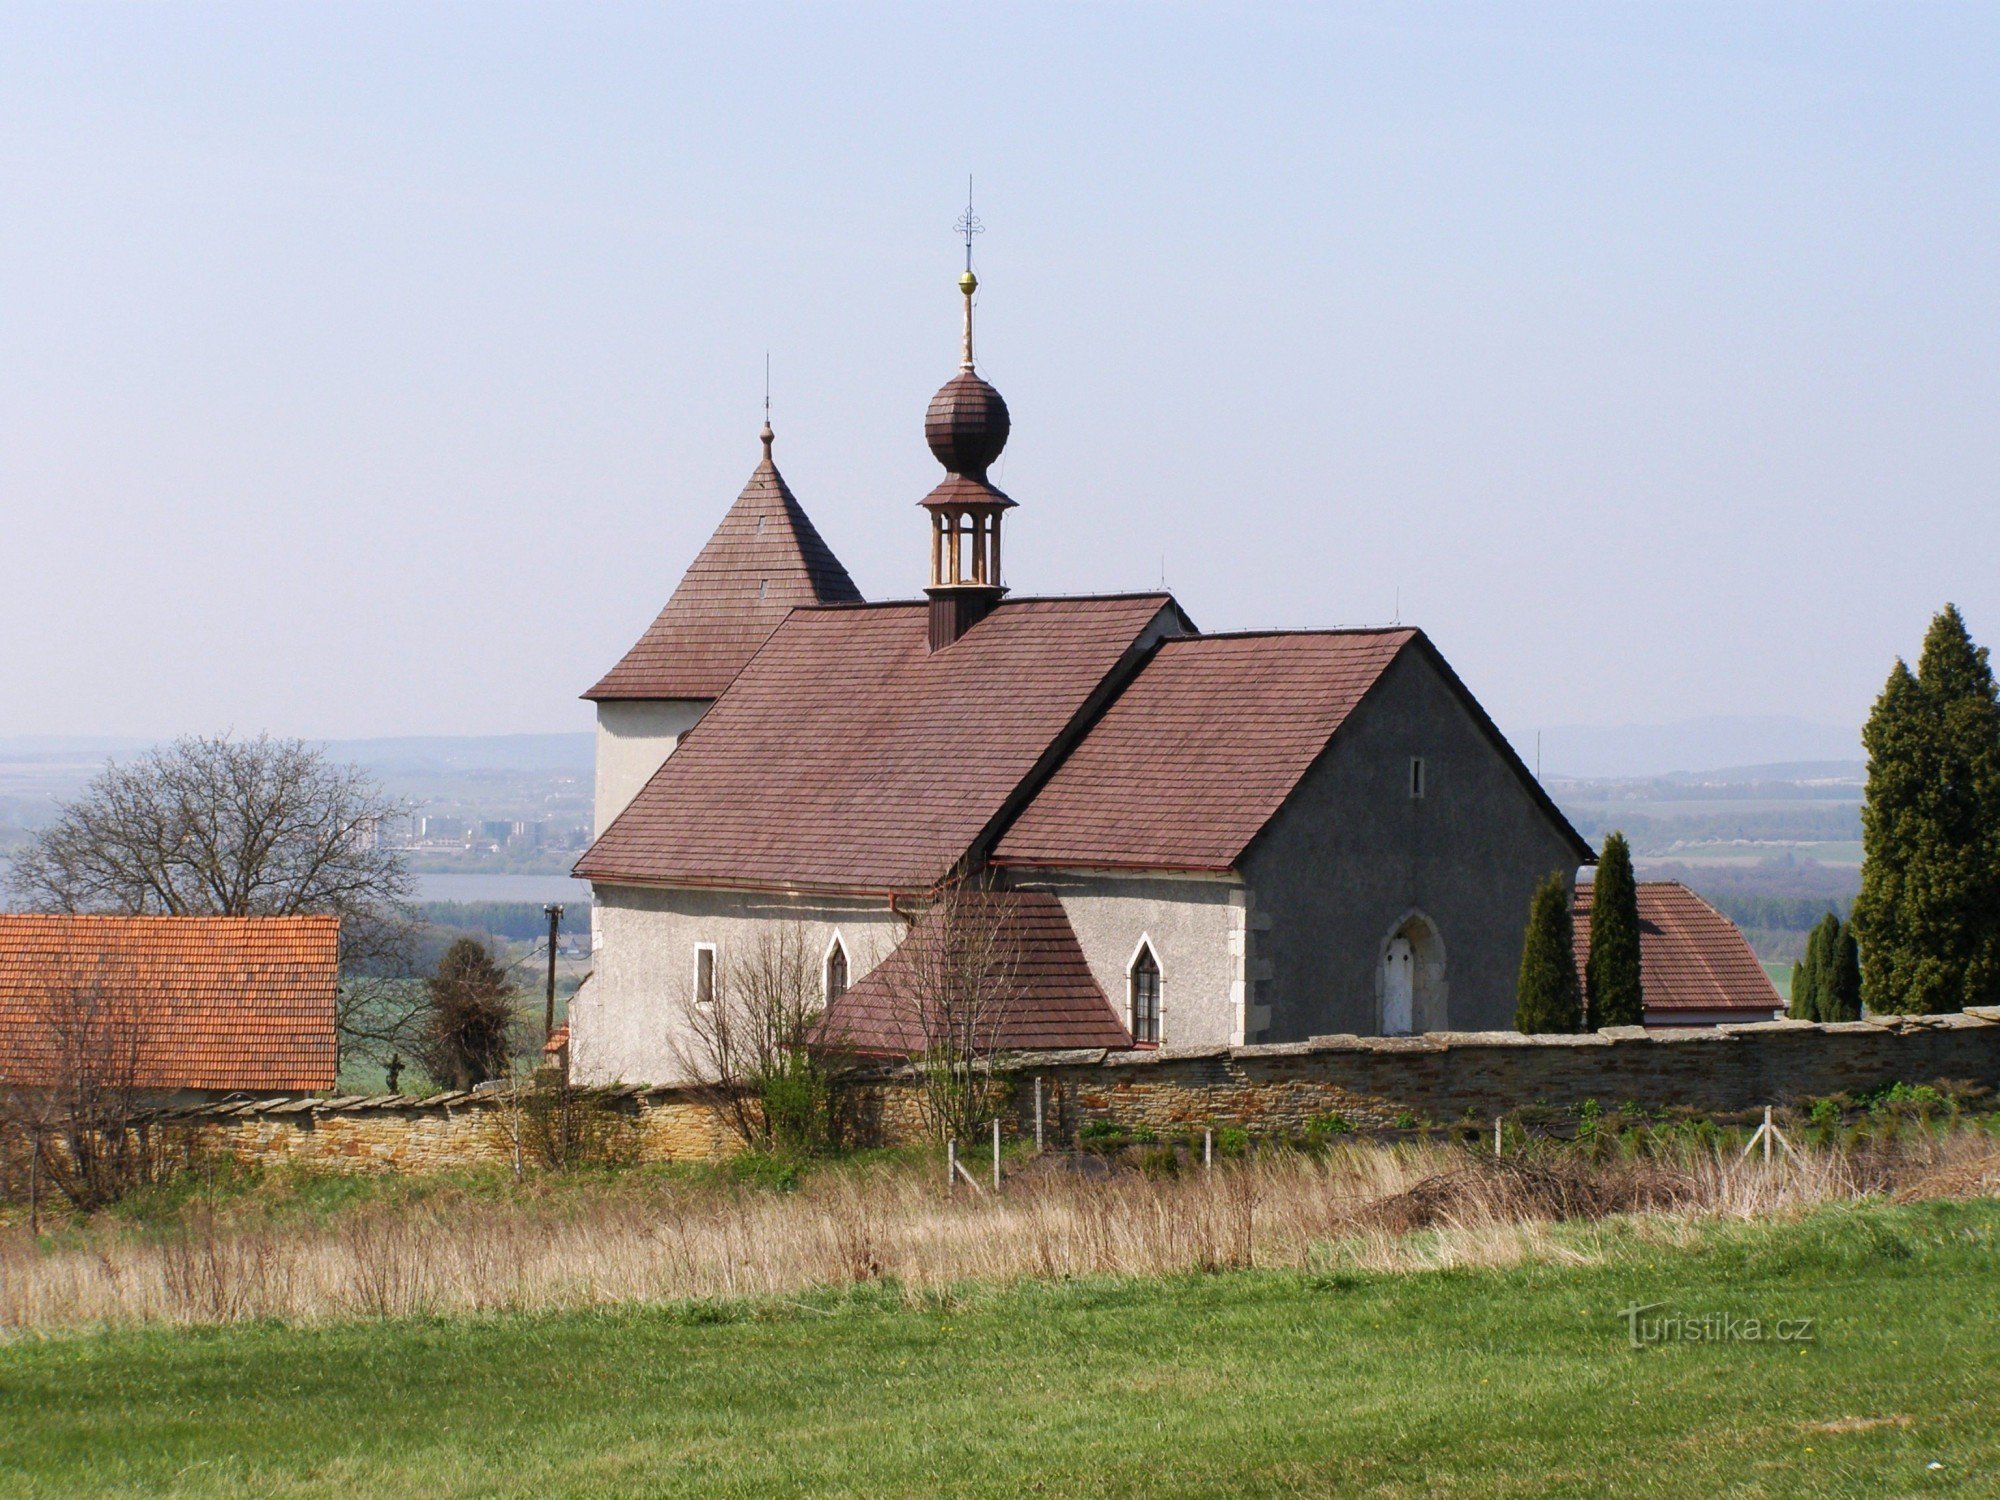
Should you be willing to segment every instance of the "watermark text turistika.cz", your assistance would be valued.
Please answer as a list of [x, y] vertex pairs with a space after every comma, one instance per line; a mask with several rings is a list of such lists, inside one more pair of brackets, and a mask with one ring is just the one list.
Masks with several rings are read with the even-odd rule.
[[1666, 1343], [1761, 1343], [1809, 1344], [1816, 1341], [1816, 1319], [1809, 1317], [1761, 1318], [1730, 1313], [1671, 1310], [1666, 1302], [1630, 1305], [1616, 1314], [1625, 1324], [1630, 1347], [1635, 1349]]

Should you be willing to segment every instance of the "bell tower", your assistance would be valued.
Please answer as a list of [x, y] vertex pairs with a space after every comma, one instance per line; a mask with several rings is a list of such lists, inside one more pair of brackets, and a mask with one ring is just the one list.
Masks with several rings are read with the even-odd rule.
[[988, 482], [987, 471], [1003, 450], [1010, 431], [1009, 410], [998, 392], [975, 372], [973, 349], [973, 299], [979, 283], [971, 268], [971, 237], [981, 229], [969, 206], [958, 228], [966, 239], [967, 263], [959, 284], [964, 301], [961, 370], [935, 394], [926, 413], [925, 434], [928, 446], [946, 471], [946, 478], [921, 502], [930, 519], [929, 644], [933, 651], [948, 647], [987, 614], [1005, 593], [1001, 569], [1002, 515], [1016, 503]]

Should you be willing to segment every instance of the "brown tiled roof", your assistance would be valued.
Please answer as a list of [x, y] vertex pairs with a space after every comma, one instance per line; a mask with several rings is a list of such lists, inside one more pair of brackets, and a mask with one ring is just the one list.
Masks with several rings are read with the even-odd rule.
[[[1063, 907], [1054, 895], [1040, 892], [970, 892], [958, 898], [955, 906], [935, 903], [892, 954], [831, 1005], [815, 1036], [818, 1043], [838, 1050], [883, 1055], [910, 1055], [925, 1051], [927, 1032], [937, 1030], [938, 1019], [925, 1013], [926, 976], [946, 967], [937, 955], [954, 923], [958, 942], [983, 956], [969, 965], [992, 975], [992, 1008], [966, 1022], [977, 1026], [982, 1046], [998, 1050], [1130, 1048], [1132, 1039], [1092, 975]], [[970, 976], [960, 981], [972, 990]]]
[[1150, 595], [1004, 601], [953, 644], [932, 654], [928, 646], [928, 601], [794, 611], [575, 868], [578, 876], [601, 882], [927, 892], [964, 858], [1048, 766], [1138, 655], [1138, 644], [1156, 617], [1168, 610], [1176, 629], [1186, 625], [1169, 595]]
[[995, 859], [1004, 863], [1213, 870], [1228, 870], [1283, 803], [1344, 720], [1417, 631], [1391, 630], [1200, 636], [1166, 641], [1003, 835]]
[[793, 606], [860, 601], [861, 594], [790, 491], [767, 453], [652, 625], [616, 665], [583, 696], [592, 700], [647, 699], [713, 699], [720, 694]]
[[[1673, 1020], [1676, 1012], [1738, 1010], [1766, 1020], [1784, 1004], [1746, 939], [1732, 922], [1679, 882], [1639, 882], [1636, 887], [1641, 930], [1641, 973], [1646, 1021]], [[1573, 898], [1574, 952], [1580, 975], [1587, 964], [1593, 885], [1580, 882]]]
[[[138, 1085], [148, 1088], [242, 1091], [308, 1091], [332, 1088], [336, 1077], [334, 1010], [338, 971], [338, 920], [332, 916], [203, 917], [0, 914], [0, 1074], [23, 1085], [49, 1081], [66, 1027], [79, 1037], [107, 1036], [136, 1047]], [[98, 1027], [82, 1026], [76, 1018], [93, 1014], [108, 1018]]]

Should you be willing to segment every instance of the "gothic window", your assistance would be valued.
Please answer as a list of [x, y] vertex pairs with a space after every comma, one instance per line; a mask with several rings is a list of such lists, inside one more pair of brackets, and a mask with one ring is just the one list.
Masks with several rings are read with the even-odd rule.
[[1157, 961], [1149, 944], [1143, 942], [1132, 962], [1129, 973], [1130, 1017], [1131, 1032], [1135, 1043], [1156, 1044], [1160, 1041], [1161, 997], [1161, 975]]
[[844, 994], [849, 985], [848, 960], [841, 938], [837, 934], [833, 939], [825, 959], [825, 1001], [830, 1005]]

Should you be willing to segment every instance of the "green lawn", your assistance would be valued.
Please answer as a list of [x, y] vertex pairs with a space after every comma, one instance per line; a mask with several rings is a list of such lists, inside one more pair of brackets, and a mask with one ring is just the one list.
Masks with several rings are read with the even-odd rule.
[[[1391, 1275], [1247, 1273], [1199, 1279], [977, 1290], [917, 1311], [883, 1290], [778, 1305], [636, 1310], [586, 1315], [86, 1337], [0, 1347], [0, 1494], [13, 1495], [1008, 1495], [1903, 1495], [2000, 1493], [2000, 1203], [1980, 1202], [1829, 1210], [1799, 1225], [1718, 1228], [1695, 1249], [1620, 1248], [1601, 1266]], [[1618, 1309], [1658, 1301], [1681, 1313], [1815, 1319], [1814, 1342], [1677, 1343], [1632, 1350]]]

